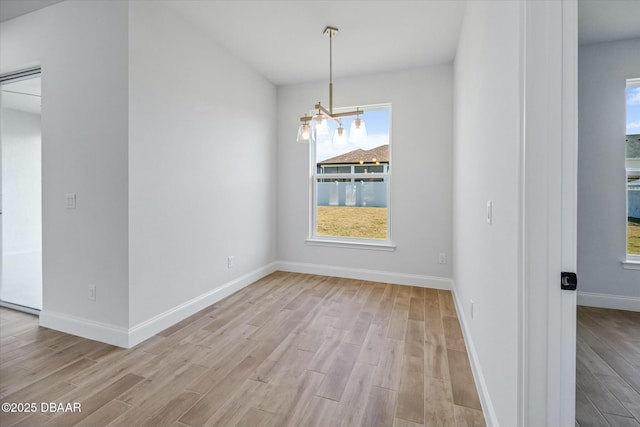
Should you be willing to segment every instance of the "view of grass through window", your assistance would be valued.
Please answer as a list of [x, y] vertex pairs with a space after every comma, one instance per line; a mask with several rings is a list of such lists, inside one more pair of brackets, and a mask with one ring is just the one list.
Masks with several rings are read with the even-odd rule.
[[625, 163], [627, 174], [627, 255], [640, 256], [640, 78], [636, 78], [627, 80], [626, 97], [626, 156]]
[[387, 235], [387, 208], [322, 206], [317, 206], [317, 235], [323, 235], [349, 237], [364, 238], [386, 239]]
[[628, 254], [640, 255], [640, 222], [634, 222], [628, 221]]
[[361, 117], [367, 136], [358, 135], [353, 128], [355, 117], [342, 118], [343, 138], [334, 137], [335, 130], [340, 126], [336, 123], [328, 122], [329, 129], [317, 134], [315, 143], [314, 180], [315, 236], [325, 236], [389, 240], [388, 208], [388, 188], [390, 177], [390, 107], [365, 108]]

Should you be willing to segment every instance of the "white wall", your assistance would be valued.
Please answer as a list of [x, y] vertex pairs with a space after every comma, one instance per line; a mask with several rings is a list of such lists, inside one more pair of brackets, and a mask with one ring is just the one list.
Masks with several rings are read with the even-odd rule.
[[[454, 66], [454, 173], [453, 230], [454, 268], [453, 272], [455, 295], [465, 318], [468, 337], [474, 344], [474, 353], [486, 384], [479, 384], [492, 406], [484, 414], [492, 419], [494, 410], [497, 423], [504, 426], [518, 425], [518, 301], [520, 229], [521, 139], [520, 55], [522, 3], [516, 2], [468, 2]], [[486, 204], [489, 199], [493, 204], [493, 224], [486, 223]], [[470, 300], [474, 300], [474, 317], [470, 312]]]
[[[126, 346], [132, 342], [131, 328], [173, 310], [172, 322], [189, 312], [177, 307], [211, 293], [225, 284], [246, 284], [275, 260], [276, 221], [275, 136], [276, 87], [189, 25], [166, 13], [161, 6], [146, 2], [66, 1], [1, 24], [1, 73], [36, 65], [42, 66], [43, 198], [43, 226], [44, 306], [40, 324]], [[77, 210], [64, 210], [64, 193], [77, 193]], [[96, 301], [87, 300], [89, 283], [97, 287]], [[234, 269], [226, 269], [228, 255], [236, 256]], [[137, 334], [136, 339], [144, 339], [151, 328]]]
[[434, 278], [433, 286], [448, 286], [451, 273], [450, 264], [438, 264], [438, 252], [451, 253], [451, 193], [452, 65], [442, 65], [396, 72], [334, 80], [334, 107], [387, 103], [392, 103], [392, 135], [391, 232], [398, 249], [392, 252], [313, 246], [306, 245], [305, 239], [309, 237], [309, 145], [296, 143], [296, 132], [299, 125], [298, 118], [310, 109], [319, 99], [327, 102], [328, 82], [321, 82], [278, 87], [278, 259], [290, 262], [335, 266], [339, 268], [380, 271], [421, 276], [428, 282], [428, 278]]
[[0, 299], [10, 302], [38, 309], [42, 308], [42, 264], [41, 259], [42, 237], [41, 168], [41, 142], [40, 115], [2, 107], [1, 125], [2, 129], [2, 169], [2, 278], [0, 284]]
[[620, 296], [640, 298], [640, 270], [624, 270], [621, 262], [626, 256], [626, 187], [625, 164], [625, 79], [640, 77], [640, 39], [579, 46], [579, 114], [578, 249], [579, 303], [630, 309], [640, 310], [640, 299], [631, 304], [629, 298], [617, 299], [610, 296]]
[[[248, 273], [275, 261], [276, 160], [275, 155], [276, 87], [170, 11], [150, 2], [130, 2], [129, 89], [130, 126], [129, 163], [129, 205], [130, 325], [135, 326]], [[235, 256], [235, 267], [227, 269], [228, 255]]]
[[[66, 1], [2, 23], [0, 27], [0, 73], [40, 64], [42, 68], [42, 167], [44, 306], [40, 321], [45, 324], [49, 315], [61, 314], [66, 317], [119, 327], [128, 327], [128, 206], [127, 135], [128, 113], [127, 77], [128, 7], [125, 2], [97, 1]], [[67, 211], [64, 207], [64, 193], [77, 193], [77, 209]], [[97, 301], [88, 301], [86, 288], [90, 283], [97, 286]]]

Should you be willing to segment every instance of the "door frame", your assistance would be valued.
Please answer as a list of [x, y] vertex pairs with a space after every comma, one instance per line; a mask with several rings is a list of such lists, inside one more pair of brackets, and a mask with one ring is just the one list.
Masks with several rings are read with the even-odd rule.
[[[34, 65], [17, 69], [17, 70], [0, 74], [0, 86], [6, 82], [9, 83], [33, 78], [38, 76], [42, 76], [42, 67], [39, 65]], [[4, 301], [0, 299], [0, 306], [27, 313], [39, 316], [41, 310], [39, 309]], [[4, 267], [3, 262], [2, 236], [3, 219], [1, 212], [3, 208], [1, 199], [0, 202], [0, 286], [2, 281], [2, 272]], [[44, 307], [44, 272], [43, 270], [42, 285], [42, 293], [43, 299], [42, 303]], [[0, 198], [2, 191], [2, 175], [0, 172]], [[0, 146], [0, 164], [2, 157], [2, 150]], [[2, 95], [0, 90], [0, 105]], [[41, 245], [41, 251], [43, 251], [43, 247]], [[42, 170], [42, 163], [40, 167]], [[40, 261], [42, 264], [42, 257]]]
[[521, 328], [520, 424], [524, 426], [575, 426], [576, 306], [576, 292], [560, 290], [560, 272], [576, 272], [577, 232], [577, 30], [577, 0], [556, 1], [525, 1], [523, 61], [523, 207], [522, 211], [523, 235], [523, 287], [520, 300]]

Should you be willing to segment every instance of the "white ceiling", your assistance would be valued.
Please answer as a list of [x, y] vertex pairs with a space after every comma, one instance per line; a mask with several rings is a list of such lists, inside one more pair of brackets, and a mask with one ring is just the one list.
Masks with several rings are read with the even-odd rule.
[[[321, 33], [327, 25], [338, 27], [340, 31], [333, 41], [335, 77], [365, 74], [449, 62], [454, 59], [466, 2], [462, 0], [350, 0], [346, 1], [242, 0], [164, 0], [163, 3], [214, 38], [217, 42], [238, 56], [277, 85], [328, 79], [328, 39]], [[584, 44], [640, 37], [640, 0], [578, 0], [579, 16], [579, 42]]]
[[[335, 77], [365, 74], [453, 61], [464, 12], [465, 0], [247, 0], [157, 0], [199, 28], [274, 83], [279, 85], [328, 79], [328, 38], [321, 34], [327, 25], [338, 27], [340, 31], [333, 41]], [[640, 37], [640, 0], [579, 0], [579, 41], [584, 44]], [[0, 0], [0, 20], [5, 20], [55, 3], [61, 0]]]
[[588, 44], [613, 41], [640, 37], [640, 0], [578, 0], [579, 42], [581, 44]]
[[334, 26], [340, 30], [333, 40], [334, 77], [365, 74], [449, 62], [454, 58], [465, 6], [464, 0], [389, 0], [309, 1], [274, 0], [264, 1], [235, 1], [167, 0], [163, 3], [214, 38], [221, 45], [242, 59], [277, 85], [328, 79], [329, 67], [329, 39], [322, 34], [326, 26]]
[[43, 8], [62, 1], [63, 0], [0, 0], [0, 22], [8, 20]]

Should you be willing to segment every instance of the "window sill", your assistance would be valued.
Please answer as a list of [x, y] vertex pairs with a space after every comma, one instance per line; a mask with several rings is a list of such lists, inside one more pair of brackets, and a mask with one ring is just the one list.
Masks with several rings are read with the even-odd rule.
[[625, 260], [620, 262], [622, 263], [624, 269], [629, 270], [640, 270], [640, 260]]
[[339, 240], [315, 238], [310, 238], [305, 240], [307, 245], [316, 246], [321, 246], [342, 248], [371, 250], [382, 251], [395, 251], [396, 245], [392, 242], [384, 241], [380, 242], [370, 241], [359, 241]]

